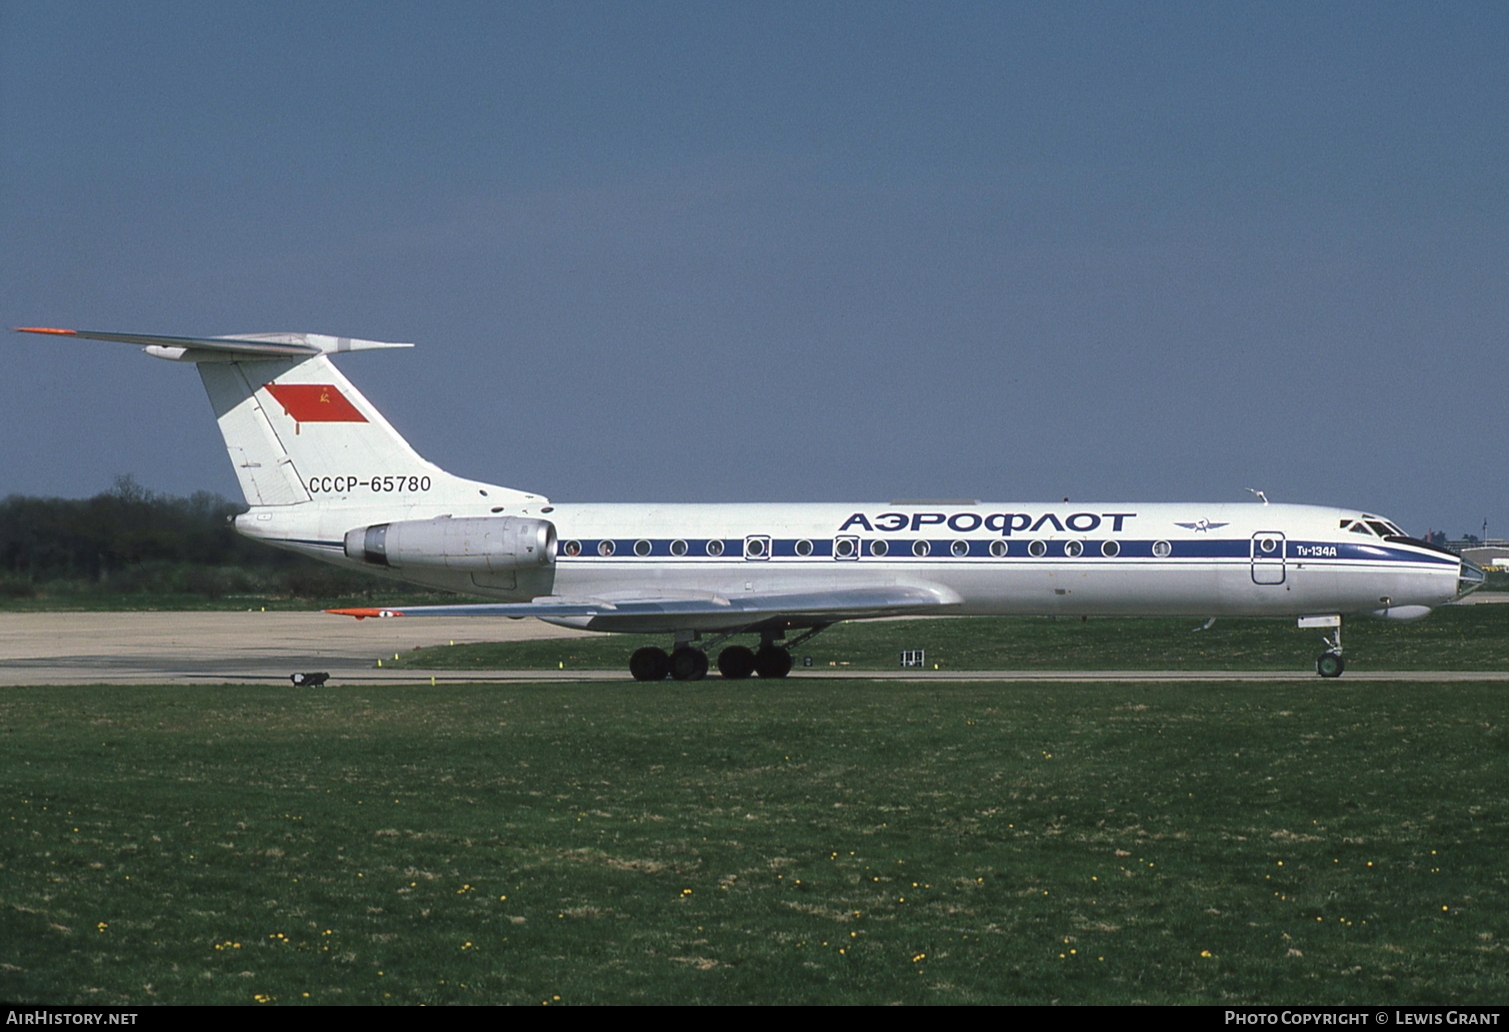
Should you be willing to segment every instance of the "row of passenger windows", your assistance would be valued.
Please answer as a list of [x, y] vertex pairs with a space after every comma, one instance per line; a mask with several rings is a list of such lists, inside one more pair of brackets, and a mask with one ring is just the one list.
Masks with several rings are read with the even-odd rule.
[[[841, 537], [833, 540], [831, 552], [826, 549], [821, 552], [839, 559], [857, 558], [860, 553], [860, 538]], [[768, 538], [752, 537], [744, 540], [742, 554], [747, 558], [765, 558], [773, 551]], [[701, 543], [702, 554], [712, 557], [722, 557], [726, 552], [724, 541], [714, 539]], [[1086, 549], [1086, 541], [1070, 540], [1064, 543], [1063, 554], [1071, 559], [1083, 555]], [[883, 558], [890, 553], [890, 543], [882, 538], [869, 541], [869, 555]], [[613, 539], [597, 541], [595, 548], [598, 555], [608, 557], [615, 555], [621, 547]], [[948, 547], [948, 553], [957, 558], [971, 555], [971, 542], [956, 539]], [[811, 539], [799, 539], [793, 546], [794, 554], [801, 557], [813, 556], [816, 547]], [[650, 540], [640, 539], [631, 546], [633, 554], [640, 557], [652, 556], [655, 547]], [[680, 558], [689, 554], [692, 548], [686, 540], [676, 539], [669, 544], [669, 554]], [[1099, 544], [1099, 554], [1112, 559], [1120, 554], [1121, 546], [1117, 541], [1107, 540]], [[1026, 552], [1033, 557], [1042, 557], [1048, 553], [1048, 544], [1041, 539], [1027, 542]], [[932, 555], [933, 542], [918, 540], [911, 544], [911, 553], [918, 558]], [[561, 553], [572, 558], [583, 553], [582, 541], [568, 540], [561, 544]], [[989, 546], [989, 555], [1000, 558], [1010, 554], [1009, 543], [994, 539]], [[1170, 542], [1161, 540], [1153, 543], [1152, 554], [1159, 558], [1169, 557], [1172, 550]]]

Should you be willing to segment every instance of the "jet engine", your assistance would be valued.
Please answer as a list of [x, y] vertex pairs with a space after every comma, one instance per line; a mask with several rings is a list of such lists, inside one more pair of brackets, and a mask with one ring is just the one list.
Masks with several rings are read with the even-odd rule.
[[467, 579], [476, 587], [545, 594], [553, 580], [557, 531], [550, 521], [505, 515], [501, 517], [440, 517], [427, 520], [400, 521], [355, 528], [344, 535], [344, 554], [349, 558], [402, 571], [411, 578], [435, 582], [435, 578], [413, 576], [431, 571], [449, 574], [443, 581]]

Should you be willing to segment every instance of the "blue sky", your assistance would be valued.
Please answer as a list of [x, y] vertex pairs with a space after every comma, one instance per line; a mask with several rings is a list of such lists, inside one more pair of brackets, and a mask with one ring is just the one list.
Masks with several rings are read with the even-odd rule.
[[[304, 330], [419, 343], [413, 352], [349, 356], [342, 367], [424, 454], [451, 470], [568, 500], [806, 500], [941, 496], [995, 499], [1240, 500], [1251, 485], [1275, 498], [1382, 510], [1410, 527], [1509, 534], [1504, 352], [1509, 329], [1509, 8], [1492, 4], [1307, 4], [39, 3], [0, 0], [0, 317], [8, 324], [187, 334]], [[147, 359], [128, 346], [9, 337], [0, 389], [0, 492], [88, 496], [128, 471], [155, 490], [238, 492], [193, 370]]]

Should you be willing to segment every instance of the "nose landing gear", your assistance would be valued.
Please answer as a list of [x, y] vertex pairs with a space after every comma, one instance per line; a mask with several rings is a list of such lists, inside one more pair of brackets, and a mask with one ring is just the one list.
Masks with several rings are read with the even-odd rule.
[[1320, 677], [1327, 678], [1335, 678], [1341, 676], [1345, 668], [1345, 662], [1343, 656], [1336, 652], [1327, 651], [1319, 656], [1316, 661], [1316, 670]]
[[1299, 622], [1301, 627], [1312, 626], [1327, 626], [1335, 628], [1332, 635], [1322, 637], [1327, 649], [1316, 659], [1316, 672], [1323, 678], [1336, 678], [1341, 676], [1345, 669], [1341, 637], [1341, 616], [1332, 617], [1301, 618]]

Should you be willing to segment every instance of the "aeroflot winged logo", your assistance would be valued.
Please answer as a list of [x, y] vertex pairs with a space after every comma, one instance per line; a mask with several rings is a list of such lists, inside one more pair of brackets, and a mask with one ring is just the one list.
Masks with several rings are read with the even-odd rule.
[[1045, 532], [1048, 527], [1058, 532], [1090, 533], [1096, 531], [1122, 533], [1126, 521], [1138, 515], [1131, 512], [1075, 512], [1062, 517], [1056, 513], [999, 512], [984, 514], [974, 511], [952, 513], [936, 512], [887, 512], [872, 516], [862, 512], [851, 515], [839, 528], [840, 533], [858, 528], [870, 532], [920, 532], [932, 527], [966, 533], [983, 529], [1009, 537], [1015, 532]]
[[1176, 525], [1182, 528], [1194, 530], [1198, 533], [1221, 528], [1230, 525], [1226, 522], [1213, 522], [1206, 518], [1202, 518], [1194, 522], [1176, 522]]
[[314, 422], [367, 422], [366, 418], [348, 401], [334, 385], [324, 384], [285, 384], [270, 383], [262, 385], [297, 423]]

